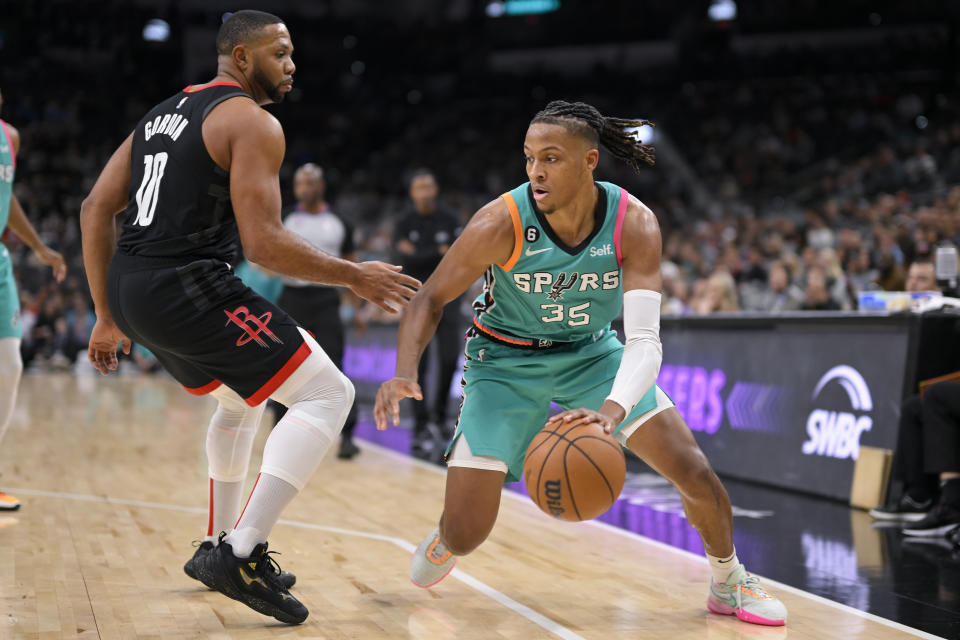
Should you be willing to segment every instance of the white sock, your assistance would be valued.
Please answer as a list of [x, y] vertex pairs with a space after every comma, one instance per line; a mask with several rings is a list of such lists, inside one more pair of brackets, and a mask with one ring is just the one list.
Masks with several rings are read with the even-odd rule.
[[239, 517], [242, 508], [243, 486], [246, 477], [252, 446], [265, 406], [249, 407], [240, 396], [224, 385], [210, 394], [218, 400], [219, 405], [211, 420], [207, 434], [206, 447], [209, 469], [209, 499], [206, 539], [217, 545], [219, 532], [231, 530]]
[[284, 508], [305, 485], [338, 436], [354, 400], [354, 387], [309, 335], [300, 330], [312, 353], [271, 397], [290, 408], [270, 433], [264, 448], [260, 474], [244, 510], [234, 528], [224, 539], [232, 545], [235, 557], [247, 558], [257, 544], [265, 542]]
[[298, 489], [284, 480], [262, 472], [258, 477], [247, 503], [234, 529], [225, 537], [225, 541], [231, 544], [235, 556], [239, 558], [248, 558], [256, 545], [265, 542], [269, 533], [279, 519], [283, 510], [298, 493]]
[[734, 549], [733, 553], [727, 558], [720, 558], [705, 554], [710, 564], [713, 574], [713, 579], [715, 583], [724, 583], [734, 570], [741, 566]]
[[229, 532], [237, 522], [242, 508], [243, 486], [243, 481], [231, 482], [222, 482], [210, 477], [209, 517], [207, 534], [205, 540], [211, 541], [214, 545], [218, 544], [219, 533], [223, 531]]
[[0, 338], [0, 441], [11, 421], [22, 370], [22, 363], [20, 355], [20, 338]]

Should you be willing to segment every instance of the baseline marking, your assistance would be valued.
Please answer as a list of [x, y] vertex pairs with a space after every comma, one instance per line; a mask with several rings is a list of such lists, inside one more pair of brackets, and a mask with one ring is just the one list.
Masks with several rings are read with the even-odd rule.
[[[564, 640], [587, 640], [564, 626], [520, 603], [459, 569], [454, 569], [449, 575], [461, 582]], [[207, 513], [207, 509], [146, 501], [52, 491], [48, 491], [18, 488], [10, 488], [9, 491], [20, 494], [88, 502], [94, 502], [193, 513]], [[412, 554], [417, 547], [404, 539], [390, 536], [304, 522], [281, 519], [278, 524], [362, 538], [388, 542]]]
[[[943, 638], [841, 603], [802, 590], [768, 578], [764, 578], [765, 582], [777, 588], [822, 604], [912, 635], [925, 640], [944, 640]], [[659, 549], [688, 557], [704, 564], [709, 564], [705, 557], [603, 522], [592, 520], [585, 523], [589, 526], [603, 529], [615, 534], [643, 542]], [[437, 474], [446, 474], [444, 469], [385, 447], [377, 443], [363, 440], [363, 445], [385, 455], [405, 460], [418, 467]], [[505, 489], [502, 494], [533, 508], [537, 508], [535, 504], [525, 496]]]

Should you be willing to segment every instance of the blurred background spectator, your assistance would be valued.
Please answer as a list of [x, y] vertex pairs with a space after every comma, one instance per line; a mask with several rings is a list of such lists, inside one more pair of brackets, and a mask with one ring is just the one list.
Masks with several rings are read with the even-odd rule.
[[[664, 314], [854, 309], [860, 291], [905, 289], [909, 264], [927, 259], [940, 243], [960, 244], [960, 110], [957, 83], [960, 7], [933, 0], [887, 4], [737, 1], [733, 17], [710, 19], [711, 0], [692, 2], [644, 1], [641, 21], [633, 0], [604, 2], [600, 21], [595, 3], [567, 0], [543, 15], [501, 15], [484, 0], [402, 2], [371, 11], [364, 1], [286, 2], [270, 9], [285, 17], [297, 46], [296, 86], [285, 103], [270, 108], [284, 125], [289, 146], [280, 182], [289, 205], [294, 168], [308, 161], [330, 168], [328, 202], [353, 227], [357, 259], [392, 259], [394, 227], [407, 199], [405, 174], [429, 161], [443, 190], [436, 203], [463, 225], [477, 208], [525, 179], [519, 146], [529, 119], [552, 98], [582, 99], [611, 114], [651, 118], [658, 128], [637, 132], [658, 147], [658, 165], [637, 175], [602, 158], [597, 177], [621, 184], [654, 209], [664, 233]], [[149, 106], [186, 85], [212, 77], [210, 46], [221, 15], [220, 2], [41, 2], [0, 4], [3, 116], [20, 129], [23, 142], [15, 191], [46, 243], [65, 253], [72, 277], [60, 287], [14, 238], [6, 235], [23, 295], [25, 360], [32, 366], [69, 366], [84, 347], [90, 327], [90, 307], [80, 259], [77, 211], [100, 167]], [[371, 321], [395, 321], [387, 314], [371, 313]]]

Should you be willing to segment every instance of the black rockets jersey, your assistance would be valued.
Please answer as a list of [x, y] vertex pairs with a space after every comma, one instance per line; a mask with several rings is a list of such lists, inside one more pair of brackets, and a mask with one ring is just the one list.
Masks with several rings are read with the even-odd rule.
[[119, 251], [127, 255], [157, 258], [181, 258], [185, 261], [214, 258], [231, 263], [240, 240], [229, 193], [229, 174], [218, 166], [209, 155], [202, 138], [202, 122], [215, 106], [230, 98], [249, 95], [236, 83], [216, 83], [187, 88], [155, 106], [138, 124], [133, 134], [128, 206], [124, 214], [122, 232], [118, 244]]

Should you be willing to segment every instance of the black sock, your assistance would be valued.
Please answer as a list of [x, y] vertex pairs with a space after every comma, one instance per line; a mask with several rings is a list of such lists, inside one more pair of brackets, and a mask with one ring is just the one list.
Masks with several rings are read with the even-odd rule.
[[960, 508], [960, 478], [951, 479], [943, 481], [941, 488], [941, 504], [948, 504], [955, 507]]

